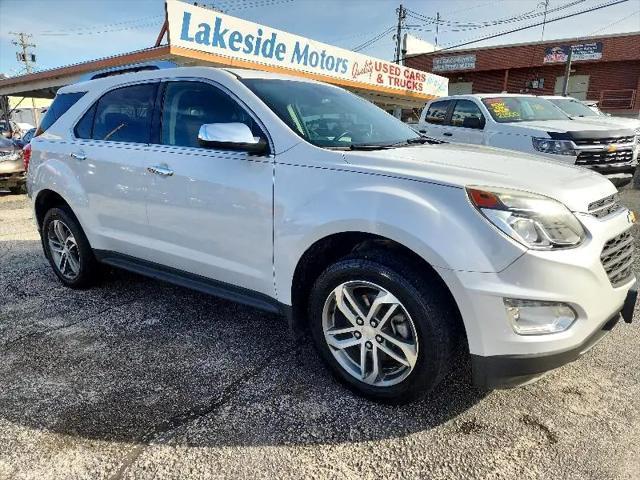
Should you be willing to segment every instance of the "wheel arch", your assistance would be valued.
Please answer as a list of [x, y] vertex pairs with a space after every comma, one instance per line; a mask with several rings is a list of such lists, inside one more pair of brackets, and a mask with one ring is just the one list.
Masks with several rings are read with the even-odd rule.
[[353, 253], [383, 251], [387, 253], [391, 252], [406, 260], [411, 267], [419, 271], [421, 275], [434, 282], [446, 295], [458, 314], [458, 319], [453, 320], [459, 327], [464, 328], [458, 305], [450, 289], [444, 280], [428, 261], [409, 247], [393, 239], [377, 234], [358, 231], [346, 231], [325, 236], [317, 240], [307, 248], [298, 261], [294, 270], [291, 286], [291, 309], [289, 321], [294, 331], [300, 332], [307, 329], [307, 311], [310, 291], [317, 279], [324, 270], [341, 258]]
[[39, 229], [41, 229], [43, 221], [47, 211], [54, 207], [61, 206], [67, 206], [73, 214], [73, 210], [67, 200], [57, 192], [50, 189], [43, 189], [38, 192], [35, 198], [34, 204], [34, 208], [36, 220]]

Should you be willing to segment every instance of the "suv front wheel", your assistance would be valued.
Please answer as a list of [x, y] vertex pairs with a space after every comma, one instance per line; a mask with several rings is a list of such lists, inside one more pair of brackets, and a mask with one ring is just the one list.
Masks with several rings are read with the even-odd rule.
[[321, 355], [336, 376], [351, 389], [374, 400], [392, 403], [405, 403], [426, 395], [449, 370], [455, 343], [456, 312], [439, 284], [407, 266], [408, 262], [397, 259], [384, 251], [345, 258], [329, 267], [317, 280], [311, 293], [309, 308], [310, 328], [314, 342]]

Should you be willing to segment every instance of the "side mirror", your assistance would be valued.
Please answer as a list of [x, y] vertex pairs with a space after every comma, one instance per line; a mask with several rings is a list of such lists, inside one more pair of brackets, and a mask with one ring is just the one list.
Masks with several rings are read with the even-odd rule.
[[462, 127], [466, 128], [477, 129], [483, 129], [485, 125], [485, 123], [484, 119], [475, 117], [467, 117], [463, 120]]
[[198, 135], [198, 140], [201, 146], [208, 148], [233, 150], [249, 152], [255, 154], [263, 154], [267, 152], [268, 146], [264, 139], [253, 136], [249, 127], [243, 123], [213, 123], [211, 124], [203, 124], [200, 128]]

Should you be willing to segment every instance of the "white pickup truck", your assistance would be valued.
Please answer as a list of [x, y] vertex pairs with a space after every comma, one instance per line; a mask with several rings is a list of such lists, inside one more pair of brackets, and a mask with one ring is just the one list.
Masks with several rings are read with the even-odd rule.
[[623, 185], [631, 181], [637, 165], [638, 147], [634, 130], [605, 123], [585, 122], [568, 116], [547, 99], [529, 95], [499, 94], [476, 94], [445, 97], [429, 102], [423, 110], [418, 129], [422, 133], [434, 138], [454, 143], [479, 144], [537, 154], [566, 163], [587, 167], [604, 175], [618, 185]]

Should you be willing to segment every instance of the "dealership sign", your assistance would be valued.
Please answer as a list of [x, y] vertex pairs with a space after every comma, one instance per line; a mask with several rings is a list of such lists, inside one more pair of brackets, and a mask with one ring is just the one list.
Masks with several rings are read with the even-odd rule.
[[475, 69], [476, 61], [476, 54], [470, 54], [468, 55], [463, 55], [440, 57], [434, 58], [432, 70], [440, 72], [443, 71], [448, 71], [471, 70]]
[[442, 96], [447, 94], [448, 82], [446, 78], [315, 41], [208, 9], [172, 0], [166, 1], [170, 45], [209, 53], [235, 60], [247, 61], [254, 68], [258, 69], [262, 66], [279, 67], [327, 81], [355, 87], [384, 90], [396, 90], [400, 93], [413, 93], [428, 96]]
[[545, 50], [544, 63], [563, 63], [567, 61], [570, 49], [572, 52], [572, 61], [580, 61], [599, 60], [602, 58], [603, 46], [602, 42], [591, 42], [593, 43], [588, 43], [569, 46], [570, 45], [566, 45], [551, 47], [547, 47]]

